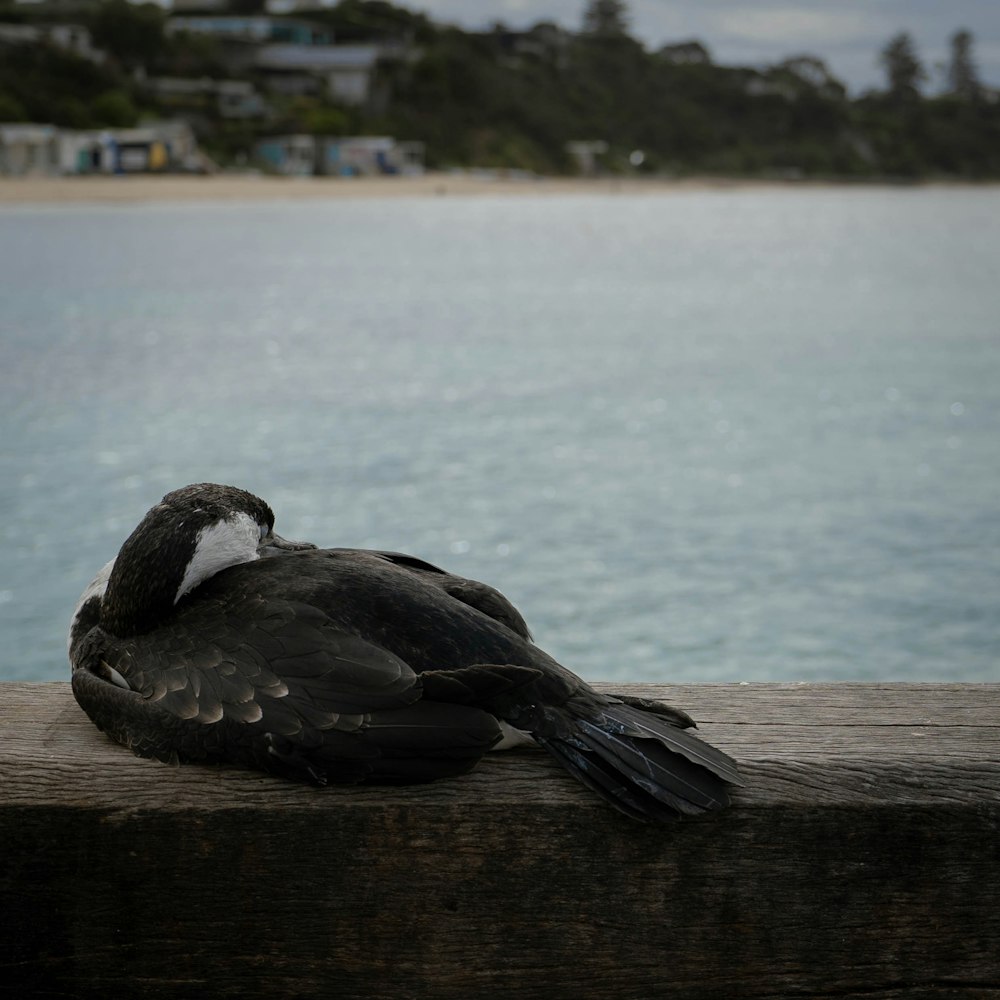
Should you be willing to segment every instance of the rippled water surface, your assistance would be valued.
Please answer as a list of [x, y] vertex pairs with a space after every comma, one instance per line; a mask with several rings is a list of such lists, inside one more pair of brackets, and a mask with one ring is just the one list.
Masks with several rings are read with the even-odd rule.
[[500, 587], [522, 609], [539, 643], [586, 678], [631, 680], [1000, 679], [1000, 193], [991, 189], [885, 190], [866, 189], [622, 195], [10, 208], [0, 211], [0, 502], [5, 549], [0, 576], [1, 680], [66, 678], [64, 626], [80, 591], [154, 501], [171, 488], [203, 479], [235, 483], [267, 497], [283, 534], [328, 544], [404, 550]]

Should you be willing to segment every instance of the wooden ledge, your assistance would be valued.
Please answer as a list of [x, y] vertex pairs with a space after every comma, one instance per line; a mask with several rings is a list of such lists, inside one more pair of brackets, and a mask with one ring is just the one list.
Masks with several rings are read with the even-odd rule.
[[698, 718], [703, 736], [740, 760], [747, 782], [731, 810], [666, 827], [638, 825], [610, 810], [536, 750], [491, 755], [474, 773], [458, 780], [420, 787], [315, 789], [232, 768], [170, 767], [134, 757], [99, 734], [74, 703], [68, 684], [0, 684], [0, 895], [6, 930], [0, 942], [0, 979], [16, 996], [151, 996], [401, 998], [691, 997], [996, 997], [1000, 989], [1000, 685], [911, 685], [889, 684], [627, 686], [628, 692], [670, 700]]

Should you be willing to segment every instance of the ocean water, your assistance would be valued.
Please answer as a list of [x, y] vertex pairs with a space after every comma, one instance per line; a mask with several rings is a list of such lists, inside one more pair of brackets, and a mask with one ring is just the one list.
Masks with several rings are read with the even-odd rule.
[[206, 479], [241, 485], [269, 499], [281, 533], [329, 545], [400, 549], [501, 588], [523, 612], [540, 644], [586, 678], [648, 682], [835, 679], [1000, 681], [1000, 193], [997, 189], [847, 189], [198, 204], [17, 206], [0, 210], [0, 497], [5, 558], [0, 566], [0, 679], [66, 679], [65, 628], [79, 592], [164, 491]]

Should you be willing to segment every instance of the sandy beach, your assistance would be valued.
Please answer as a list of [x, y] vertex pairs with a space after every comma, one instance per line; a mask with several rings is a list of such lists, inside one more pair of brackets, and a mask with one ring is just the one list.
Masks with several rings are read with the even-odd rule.
[[830, 185], [810, 182], [761, 181], [703, 178], [672, 180], [656, 178], [562, 178], [507, 177], [490, 173], [431, 173], [414, 177], [319, 178], [284, 178], [255, 175], [223, 174], [208, 176], [152, 175], [69, 177], [0, 178], [0, 204], [80, 202], [119, 203], [155, 201], [242, 200], [471, 196], [598, 194], [664, 194], [749, 187], [798, 188]]

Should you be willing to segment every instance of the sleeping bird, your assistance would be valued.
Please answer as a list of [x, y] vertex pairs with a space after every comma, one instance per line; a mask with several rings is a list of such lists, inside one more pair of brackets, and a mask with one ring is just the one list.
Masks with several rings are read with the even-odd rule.
[[658, 822], [726, 806], [729, 786], [742, 783], [734, 760], [686, 731], [694, 724], [685, 713], [657, 701], [599, 693], [533, 643], [522, 616], [497, 590], [400, 553], [315, 546], [283, 539], [274, 532], [274, 513], [263, 500], [231, 485], [195, 484], [169, 493], [153, 507], [82, 595], [68, 633], [73, 693], [98, 728], [142, 756], [177, 762], [229, 762], [312, 783], [417, 783], [469, 772], [488, 751], [515, 738], [532, 739], [580, 781], [630, 818]]

